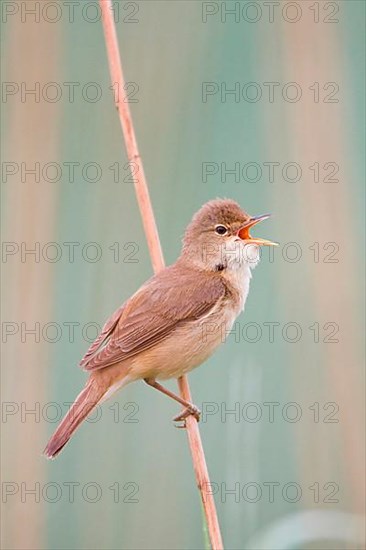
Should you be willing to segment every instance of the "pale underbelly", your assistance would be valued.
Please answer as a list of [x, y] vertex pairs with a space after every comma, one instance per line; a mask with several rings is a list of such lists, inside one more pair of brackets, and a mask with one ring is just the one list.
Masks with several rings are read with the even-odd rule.
[[154, 378], [162, 380], [172, 378], [177, 378], [187, 373], [201, 364], [208, 358], [225, 339], [232, 326], [236, 316], [236, 312], [230, 310], [225, 316], [221, 315], [210, 316], [201, 322], [193, 322], [182, 327], [178, 327], [171, 336], [131, 361], [129, 372], [130, 379], [149, 378]]

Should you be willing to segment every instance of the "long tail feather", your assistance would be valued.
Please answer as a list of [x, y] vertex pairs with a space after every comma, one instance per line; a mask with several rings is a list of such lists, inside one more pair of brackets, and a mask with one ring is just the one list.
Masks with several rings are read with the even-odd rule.
[[102, 398], [105, 393], [105, 390], [97, 386], [93, 380], [89, 380], [86, 386], [77, 397], [70, 409], [63, 419], [55, 432], [49, 441], [44, 451], [44, 455], [48, 458], [55, 458], [69, 440], [78, 427]]

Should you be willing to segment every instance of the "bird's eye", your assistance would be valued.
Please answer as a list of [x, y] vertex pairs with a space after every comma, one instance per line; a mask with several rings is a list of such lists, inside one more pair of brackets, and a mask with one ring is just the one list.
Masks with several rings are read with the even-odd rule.
[[215, 228], [215, 232], [220, 235], [225, 235], [227, 233], [228, 229], [223, 225], [217, 225]]

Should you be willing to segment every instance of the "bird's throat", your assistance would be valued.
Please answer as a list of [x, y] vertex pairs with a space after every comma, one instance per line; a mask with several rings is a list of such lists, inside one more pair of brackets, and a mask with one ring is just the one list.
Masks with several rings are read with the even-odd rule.
[[251, 270], [248, 264], [243, 264], [236, 268], [228, 267], [224, 270], [223, 270], [221, 275], [231, 293], [234, 307], [239, 312], [243, 310], [249, 292], [250, 280], [252, 276]]

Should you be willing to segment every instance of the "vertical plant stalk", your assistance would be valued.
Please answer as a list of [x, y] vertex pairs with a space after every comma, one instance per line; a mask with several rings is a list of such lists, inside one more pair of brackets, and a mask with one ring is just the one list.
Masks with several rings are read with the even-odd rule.
[[[142, 162], [139, 152], [132, 119], [128, 103], [124, 101], [125, 84], [120, 56], [111, 0], [100, 0], [100, 4], [108, 58], [111, 78], [114, 89], [115, 102], [118, 112], [126, 146], [128, 161], [135, 164], [137, 169], [133, 178], [139, 207], [153, 267], [155, 273], [164, 268], [164, 261], [161, 246]], [[210, 490], [211, 486], [201, 438], [197, 422], [193, 416], [189, 416], [186, 420], [186, 428], [197, 484], [203, 504], [212, 550], [223, 550], [223, 544], [214, 499]], [[182, 398], [191, 402], [191, 395], [187, 377], [183, 376], [178, 381], [179, 388]]]

